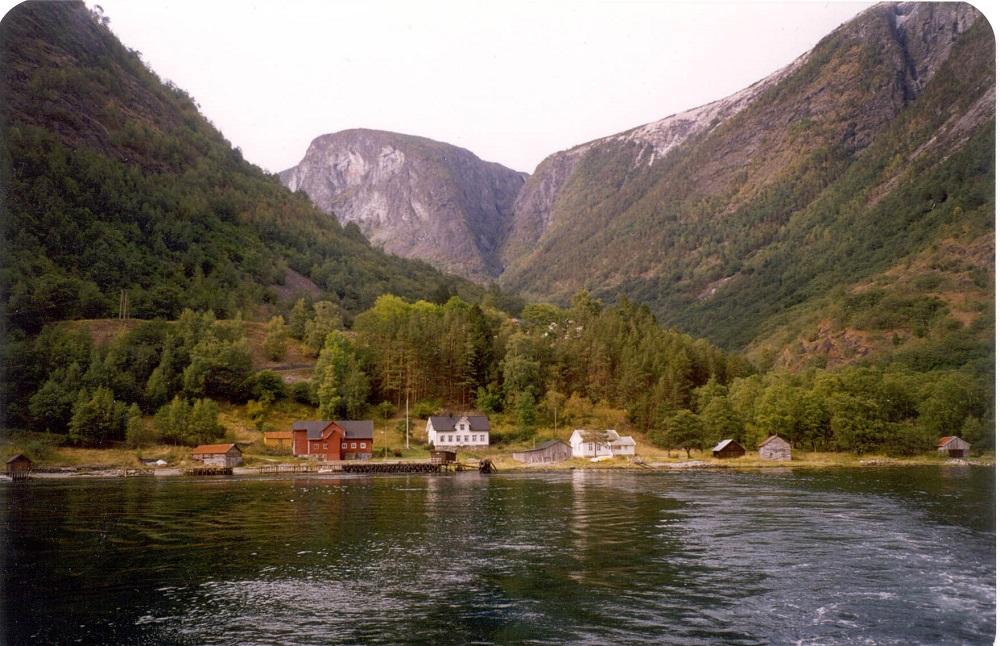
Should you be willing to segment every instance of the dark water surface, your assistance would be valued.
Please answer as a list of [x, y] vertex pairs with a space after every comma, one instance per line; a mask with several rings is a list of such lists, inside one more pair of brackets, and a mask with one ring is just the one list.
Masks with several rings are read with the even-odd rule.
[[574, 643], [877, 644], [993, 643], [995, 627], [995, 469], [970, 466], [808, 471], [644, 473], [598, 472], [492, 475], [187, 479], [182, 478], [34, 482], [0, 485], [3, 643], [175, 644], [483, 643], [500, 642]]

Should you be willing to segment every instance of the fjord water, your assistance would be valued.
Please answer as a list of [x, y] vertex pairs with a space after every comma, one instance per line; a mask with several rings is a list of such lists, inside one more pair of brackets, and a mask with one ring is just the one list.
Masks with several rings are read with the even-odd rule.
[[479, 643], [803, 643], [836, 644], [992, 643], [995, 629], [995, 472], [992, 468], [945, 466], [880, 469], [725, 471], [668, 473], [596, 472], [441, 476], [87, 480], [0, 484], [2, 507], [3, 643], [182, 644]]

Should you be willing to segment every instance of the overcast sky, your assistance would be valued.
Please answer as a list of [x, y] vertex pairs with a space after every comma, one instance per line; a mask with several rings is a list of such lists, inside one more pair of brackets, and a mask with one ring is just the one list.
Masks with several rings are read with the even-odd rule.
[[688, 3], [660, 1], [547, 2], [321, 1], [99, 0], [114, 32], [161, 76], [191, 93], [205, 114], [248, 159], [273, 172], [298, 164], [311, 140], [317, 135], [355, 127], [382, 129], [424, 136], [465, 147], [484, 159], [529, 172], [548, 154], [727, 96], [786, 65], [871, 3], [844, 2]]

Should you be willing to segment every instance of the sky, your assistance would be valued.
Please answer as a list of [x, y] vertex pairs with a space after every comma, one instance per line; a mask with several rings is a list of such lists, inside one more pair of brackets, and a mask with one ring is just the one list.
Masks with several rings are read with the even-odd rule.
[[251, 161], [274, 173], [297, 164], [315, 136], [350, 128], [373, 128], [423, 136], [467, 148], [483, 159], [529, 173], [547, 155], [599, 137], [610, 135], [729, 95], [783, 67], [872, 3], [842, 2], [675, 2], [663, 0], [545, 1], [507, 0], [503, 2], [416, 0], [409, 1], [232, 0], [87, 0], [88, 6], [101, 5], [115, 34], [158, 74], [193, 95], [205, 115]]

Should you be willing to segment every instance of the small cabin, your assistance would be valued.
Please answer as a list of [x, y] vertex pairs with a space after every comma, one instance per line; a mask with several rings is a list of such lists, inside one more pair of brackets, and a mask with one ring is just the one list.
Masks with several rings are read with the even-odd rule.
[[264, 446], [270, 448], [288, 452], [291, 453], [293, 440], [292, 431], [273, 431], [264, 433]]
[[718, 443], [712, 450], [712, 454], [714, 458], [725, 459], [743, 457], [746, 453], [745, 448], [733, 439], [726, 439]]
[[230, 468], [241, 465], [243, 461], [242, 456], [242, 452], [236, 444], [215, 444], [211, 445], [201, 445], [195, 448], [192, 453], [192, 459], [200, 461], [207, 466], [216, 466]]
[[957, 436], [948, 436], [940, 438], [937, 447], [938, 452], [947, 455], [952, 458], [964, 458], [969, 456], [970, 444]]
[[31, 470], [33, 465], [32, 461], [26, 456], [19, 453], [7, 460], [6, 465], [6, 473], [13, 479], [18, 479], [27, 477]]
[[522, 451], [514, 452], [512, 456], [514, 460], [520, 462], [528, 464], [549, 463], [554, 463], [569, 459], [572, 455], [572, 447], [565, 442], [558, 440], [550, 440], [532, 449]]
[[758, 450], [759, 457], [764, 460], [779, 461], [791, 461], [791, 444], [777, 435], [772, 435], [759, 445]]

